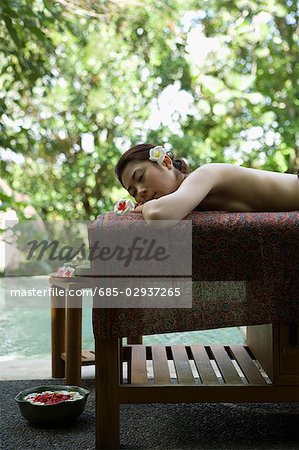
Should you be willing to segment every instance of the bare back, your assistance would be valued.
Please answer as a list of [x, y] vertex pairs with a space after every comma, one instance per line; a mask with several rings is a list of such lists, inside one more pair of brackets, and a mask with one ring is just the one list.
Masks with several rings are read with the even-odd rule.
[[246, 211], [250, 212], [259, 211], [288, 211], [299, 210], [299, 179], [297, 175], [280, 173], [256, 169], [248, 168], [231, 164], [221, 163], [213, 163], [213, 170], [219, 170], [217, 185], [203, 200], [199, 205], [205, 210], [220, 210], [236, 212], [239, 211]]

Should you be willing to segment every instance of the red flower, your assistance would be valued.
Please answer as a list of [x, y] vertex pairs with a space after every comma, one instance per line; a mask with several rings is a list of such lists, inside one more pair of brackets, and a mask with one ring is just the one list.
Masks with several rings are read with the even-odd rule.
[[114, 212], [116, 212], [116, 214], [120, 214], [121, 215], [126, 214], [133, 210], [134, 210], [135, 206], [132, 200], [128, 199], [124, 200], [125, 199], [121, 199], [115, 204], [114, 208]]
[[123, 211], [126, 209], [127, 205], [126, 206], [126, 201], [122, 202], [119, 202], [118, 206], [118, 210]]
[[47, 393], [45, 394], [41, 394], [36, 396], [33, 400], [33, 402], [39, 402], [41, 403], [51, 405], [49, 404], [54, 404], [67, 400], [71, 399], [71, 395], [67, 395], [58, 393]]

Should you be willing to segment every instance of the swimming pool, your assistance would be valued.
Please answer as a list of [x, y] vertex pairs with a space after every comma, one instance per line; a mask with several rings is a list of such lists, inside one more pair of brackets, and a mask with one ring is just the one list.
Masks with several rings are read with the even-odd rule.
[[[16, 308], [6, 307], [5, 302], [5, 292], [6, 288], [4, 280], [0, 278], [0, 360], [9, 360], [29, 358], [50, 358], [51, 352], [51, 313], [49, 308]], [[225, 328], [216, 330], [198, 331], [191, 332], [144, 336], [144, 344], [164, 343], [175, 344], [197, 343], [202, 344], [240, 344], [244, 343], [244, 339], [243, 335], [238, 328]], [[82, 338], [83, 348], [90, 349], [94, 348], [94, 342], [92, 330], [92, 299], [91, 295], [87, 293], [84, 297], [84, 307], [82, 313]], [[48, 281], [48, 277], [39, 277], [36, 280], [36, 287], [45, 285]]]

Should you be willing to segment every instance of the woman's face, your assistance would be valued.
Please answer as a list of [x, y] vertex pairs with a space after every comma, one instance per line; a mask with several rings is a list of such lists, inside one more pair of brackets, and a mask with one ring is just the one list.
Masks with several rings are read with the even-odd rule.
[[155, 162], [147, 161], [133, 161], [127, 164], [122, 175], [122, 181], [126, 189], [135, 199], [137, 203], [145, 203], [149, 200], [155, 199], [171, 193], [177, 190], [182, 180], [178, 180], [175, 168], [174, 168], [171, 160], [168, 156], [162, 166]]

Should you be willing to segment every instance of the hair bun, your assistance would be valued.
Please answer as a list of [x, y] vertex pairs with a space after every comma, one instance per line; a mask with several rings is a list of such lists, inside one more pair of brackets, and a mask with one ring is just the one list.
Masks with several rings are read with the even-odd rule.
[[189, 173], [190, 169], [188, 161], [186, 158], [181, 158], [179, 159], [175, 159], [173, 162], [175, 168], [177, 168], [180, 172], [185, 173]]

